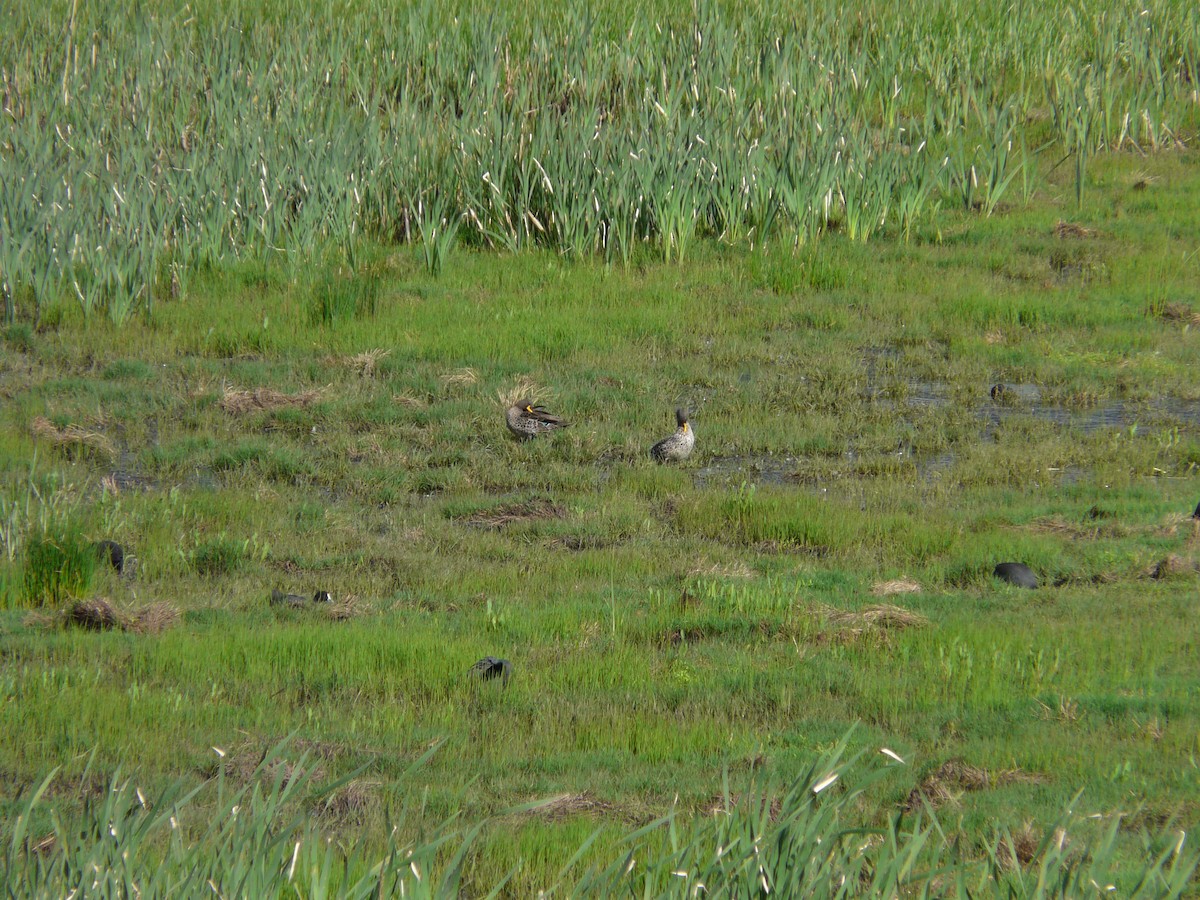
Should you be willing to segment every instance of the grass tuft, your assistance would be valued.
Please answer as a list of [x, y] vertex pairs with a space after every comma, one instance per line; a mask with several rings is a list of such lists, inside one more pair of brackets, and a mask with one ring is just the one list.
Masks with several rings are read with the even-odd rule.
[[115, 458], [117, 454], [116, 448], [110, 440], [103, 434], [74, 423], [68, 424], [60, 428], [43, 416], [38, 416], [31, 422], [31, 430], [34, 435], [55, 447], [75, 451], [84, 451], [107, 458]]
[[95, 549], [80, 527], [71, 522], [49, 524], [46, 531], [32, 537], [25, 548], [23, 573], [24, 603], [28, 607], [59, 606], [69, 598], [83, 595], [91, 585], [97, 564]]
[[890, 596], [898, 594], [919, 593], [923, 590], [919, 582], [909, 579], [896, 579], [887, 581], [875, 583], [872, 588], [872, 594], [876, 596]]
[[267, 388], [257, 388], [249, 391], [226, 386], [219, 406], [226, 412], [232, 415], [239, 415], [256, 411], [270, 411], [282, 409], [307, 408], [317, 401], [321, 394], [321, 390], [310, 390], [292, 394], [286, 394]]

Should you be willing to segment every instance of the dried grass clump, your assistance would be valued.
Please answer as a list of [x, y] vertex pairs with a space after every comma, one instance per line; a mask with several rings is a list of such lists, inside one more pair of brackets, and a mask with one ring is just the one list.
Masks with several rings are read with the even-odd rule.
[[1021, 829], [1010, 835], [1005, 836], [998, 848], [999, 854], [999, 861], [1005, 869], [1022, 869], [1029, 865], [1035, 858], [1041, 842], [1040, 836], [1036, 832], [1031, 822], [1027, 822], [1022, 825]]
[[366, 612], [359, 600], [358, 596], [354, 594], [345, 594], [329, 606], [328, 617], [331, 621], [346, 621], [362, 615]]
[[1045, 720], [1054, 720], [1066, 723], [1072, 723], [1078, 721], [1080, 714], [1078, 702], [1065, 696], [1060, 696], [1057, 706], [1053, 707], [1039, 700], [1034, 701], [1038, 704], [1038, 711], [1039, 717]]
[[568, 535], [552, 539], [547, 542], [547, 548], [557, 550], [561, 549], [575, 552], [604, 549], [614, 545], [614, 541], [594, 535]]
[[1169, 302], [1156, 310], [1158, 317], [1165, 321], [1179, 323], [1200, 327], [1200, 313], [1184, 302]]
[[342, 365], [360, 377], [367, 378], [373, 378], [376, 373], [378, 363], [392, 352], [381, 348], [374, 348], [355, 355], [344, 357], [339, 360]]
[[1068, 522], [1060, 516], [1039, 517], [1026, 525], [1028, 530], [1040, 533], [1073, 535], [1077, 535], [1080, 530], [1076, 524]]
[[1094, 229], [1091, 229], [1078, 224], [1061, 220], [1054, 226], [1054, 232], [1055, 236], [1061, 239], [1083, 239], [1095, 237], [1097, 233]]
[[1157, 562], [1146, 571], [1146, 575], [1154, 579], [1159, 580], [1190, 574], [1196, 574], [1197, 566], [1193, 560], [1177, 555], [1171, 554]]
[[750, 578], [754, 577], [754, 571], [741, 560], [728, 564], [720, 564], [703, 561], [692, 567], [687, 574], [691, 577], [724, 578]]
[[870, 637], [885, 641], [891, 632], [905, 628], [924, 626], [928, 621], [925, 617], [904, 608], [889, 604], [877, 604], [858, 610], [840, 610], [824, 604], [815, 604], [812, 608], [821, 628], [814, 636], [815, 642], [822, 643], [831, 641], [844, 644]]
[[410, 409], [423, 409], [427, 407], [427, 402], [410, 393], [406, 393], [394, 394], [392, 398], [393, 402]]
[[596, 815], [608, 815], [615, 811], [614, 805], [606, 801], [597, 799], [592, 792], [586, 791], [581, 793], [573, 794], [568, 793], [549, 799], [530, 810], [529, 814], [547, 821], [561, 821], [570, 817], [583, 814]]
[[89, 630], [111, 630], [122, 623], [122, 619], [114, 608], [106, 599], [100, 598], [77, 601], [66, 610], [64, 619], [65, 623]]
[[896, 579], [877, 583], [873, 586], [872, 591], [873, 596], [890, 596], [898, 594], [917, 593], [922, 592], [922, 586], [914, 580], [908, 579]]
[[515, 523], [530, 521], [565, 518], [566, 512], [564, 507], [551, 501], [538, 499], [516, 504], [510, 504], [479, 512], [466, 519], [467, 523], [476, 527], [495, 528], [502, 528]]
[[77, 627], [92, 631], [119, 630], [136, 634], [158, 634], [175, 624], [179, 617], [178, 610], [166, 603], [152, 603], [133, 611], [118, 610], [107, 598], [93, 598], [75, 602], [59, 612], [51, 614], [43, 613], [32, 614], [25, 620], [28, 625], [41, 628]]
[[321, 390], [311, 390], [289, 395], [267, 388], [259, 388], [249, 391], [226, 387], [220, 405], [223, 410], [231, 415], [239, 415], [256, 411], [269, 411], [288, 408], [306, 408], [314, 403], [321, 394]]
[[160, 602], [154, 602], [132, 613], [123, 624], [124, 630], [138, 634], [159, 634], [171, 627], [179, 620], [179, 610], [169, 604]]
[[365, 824], [371, 809], [375, 804], [375, 791], [382, 783], [352, 780], [343, 787], [322, 800], [317, 802], [313, 810], [318, 816], [344, 824]]
[[522, 399], [536, 405], [545, 403], [550, 399], [548, 390], [542, 387], [527, 376], [522, 376], [507, 387], [499, 390], [496, 394], [501, 405], [506, 409]]
[[443, 387], [447, 389], [473, 385], [478, 382], [478, 374], [475, 369], [468, 367], [467, 367], [445, 374], [440, 377]]
[[1144, 191], [1159, 181], [1159, 176], [1152, 175], [1144, 171], [1138, 171], [1133, 177], [1131, 188], [1135, 191]]
[[905, 807], [909, 812], [921, 809], [922, 799], [935, 809], [950, 803], [956, 803], [963, 793], [1018, 783], [1039, 784], [1046, 780], [1043, 776], [1016, 769], [1003, 770], [993, 773], [983, 768], [970, 765], [961, 760], [955, 759], [946, 762], [911, 791], [906, 800]]
[[63, 448], [74, 447], [88, 449], [112, 458], [118, 454], [112, 442], [102, 433], [90, 430], [73, 423], [61, 429], [42, 416], [38, 416], [31, 422], [31, 431], [37, 437], [50, 443], [56, 447]]
[[827, 623], [840, 627], [863, 628], [900, 629], [911, 627], [918, 627], [927, 624], [928, 620], [919, 614], [891, 604], [878, 604], [854, 611], [830, 610], [826, 616]]

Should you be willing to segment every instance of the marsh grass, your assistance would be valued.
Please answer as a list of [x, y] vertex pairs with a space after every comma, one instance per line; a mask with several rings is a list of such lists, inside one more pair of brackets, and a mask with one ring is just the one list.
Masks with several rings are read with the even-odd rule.
[[[311, 322], [334, 328], [375, 314], [374, 278], [361, 275], [365, 240], [408, 244], [410, 264], [437, 278], [465, 264], [466, 248], [521, 253], [545, 248], [567, 259], [631, 266], [695, 260], [708, 240], [726, 248], [809, 248], [834, 232], [858, 244], [875, 238], [908, 243], [942, 236], [936, 213], [945, 206], [988, 218], [1018, 201], [1027, 208], [1058, 166], [1069, 173], [1077, 217], [1109, 151], [1156, 152], [1183, 144], [1195, 134], [1196, 14], [1172, 0], [1085, 10], [1061, 0], [1024, 11], [1021, 28], [1009, 27], [979, 0], [954, 0], [946, 10], [915, 16], [882, 7], [851, 29], [837, 4], [790, 8], [657, 5], [634, 16], [618, 3], [500, 6], [483, 18], [467, 3], [392, 8], [373, 0], [353, 0], [332, 19], [315, 9], [288, 8], [289, 28], [277, 3], [140, 8], [121, 30], [108, 28], [115, 6], [19, 1], [6, 9], [3, 45], [6, 136], [0, 155], [4, 233], [0, 277], [6, 324], [62, 304], [121, 327], [196, 289], [211, 271], [240, 260], [257, 269], [319, 270], [309, 302]], [[272, 331], [216, 334], [217, 352], [267, 351]]]
[[85, 535], [81, 526], [69, 519], [46, 524], [43, 530], [28, 537], [23, 548], [23, 605], [35, 608], [46, 606], [57, 607], [72, 598], [81, 598], [91, 586], [97, 566], [97, 553], [92, 543]]
[[[602, 897], [632, 892], [661, 897], [757, 892], [809, 897], [882, 896], [900, 891], [924, 896], [1038, 898], [1071, 894], [1101, 883], [1132, 897], [1178, 896], [1187, 886], [1199, 859], [1181, 831], [1148, 834], [1136, 868], [1123, 879], [1112, 870], [1118, 819], [1101, 838], [1084, 843], [1075, 836], [1081, 817], [1069, 809], [1047, 827], [1042, 839], [1028, 821], [1017, 831], [998, 827], [975, 859], [947, 837], [933, 810], [954, 800], [951, 790], [979, 790], [995, 784], [1036, 781], [1015, 770], [994, 773], [952, 761], [924, 780], [911, 817], [895, 815], [882, 827], [860, 827], [861, 798], [889, 779], [889, 765], [870, 767], [842, 741], [812, 759], [790, 784], [775, 785], [752, 776], [739, 794], [729, 772], [710, 814], [687, 822], [674, 810], [626, 834], [616, 854], [598, 854], [592, 847], [604, 829], [578, 833], [577, 846], [546, 886], [575, 896]], [[517, 818], [531, 818], [550, 825], [613, 812], [613, 806], [586, 793], [535, 799], [474, 825], [454, 817], [413, 834], [411, 818], [420, 809], [407, 798], [400, 803], [384, 847], [375, 850], [358, 841], [337, 845], [323, 839], [316, 821], [353, 821], [369, 803], [370, 782], [356, 777], [362, 769], [322, 786], [318, 756], [308, 753], [289, 763], [280, 744], [263, 753], [255, 766], [243, 767], [220, 747], [216, 776], [190, 791], [177, 784], [151, 795], [119, 772], [87, 798], [73, 826], [65, 827], [51, 789], [62, 778], [54, 771], [21, 801], [20, 810], [3, 832], [6, 888], [14, 892], [62, 892], [82, 878], [90, 893], [131, 890], [152, 898], [200, 888], [272, 894], [285, 890], [351, 898], [387, 895], [448, 896], [463, 891], [497, 895], [515, 882], [516, 868], [489, 885], [469, 874], [476, 848]], [[403, 780], [409, 781], [437, 747], [431, 748], [409, 767]], [[215, 793], [198, 816], [194, 807]], [[306, 808], [318, 814], [310, 818], [295, 813]]]
[[[1047, 884], [1134, 891], [1148, 855], [1164, 861], [1144, 889], [1171, 896], [1200, 806], [1192, 763], [1200, 720], [1194, 653], [1198, 544], [1189, 516], [1200, 496], [1195, 328], [1186, 309], [1200, 292], [1193, 226], [1200, 188], [1189, 137], [1195, 11], [1172, 4], [1131, 7], [1063, 29], [1054, 3], [993, 41], [994, 7], [957, 6], [963, 44], [903, 36], [951, 33], [942, 17], [924, 11], [881, 39], [883, 24], [815, 12], [779, 55], [742, 59], [728, 19], [656, 7], [668, 28], [473, 32], [499, 20], [461, 19], [452, 29], [440, 7], [383, 12], [402, 45], [436, 45], [437, 68], [398, 65], [351, 38], [364, 19], [311, 30], [329, 45], [302, 45], [266, 7], [247, 32], [201, 6], [194, 20], [146, 15], [122, 35], [176, 29], [155, 45], [183, 55], [120, 66], [119, 37], [80, 18], [69, 103], [39, 92], [62, 89], [62, 22], [30, 4], [3, 7], [53, 48], [44, 59], [16, 49], [8, 99], [20, 106], [9, 164], [53, 182], [35, 211], [14, 202], [3, 234], [57, 235], [125, 172], [100, 167], [110, 131], [82, 133], [100, 99], [119, 89], [154, 104], [172, 90], [136, 94], [162, 72], [216, 72], [196, 119], [135, 115], [168, 151], [132, 181], [209, 178], [151, 292], [109, 309], [122, 282], [85, 282], [88, 258], [57, 280], [33, 245], [1, 264], [17, 322], [0, 355], [0, 816], [8, 824], [53, 764], [81, 785], [87, 773], [101, 803], [115, 770], [137, 771], [150, 796], [176, 780], [184, 794], [221, 771], [210, 748], [248, 748], [249, 771], [290, 732], [345, 792], [289, 809], [300, 845], [295, 878], [331, 893], [360, 875], [345, 875], [339, 841], [370, 868], [388, 853], [401, 810], [412, 832], [484, 824], [463, 857], [462, 893], [683, 892], [755, 876], [753, 840], [826, 835], [800, 778], [860, 722], [848, 752], [883, 746], [909, 762], [855, 795], [847, 774], [819, 797], [851, 796], [856, 839], [820, 865], [822, 890], [867, 893], [935, 846], [946, 866], [974, 866], [963, 876], [977, 897], [1001, 887], [1034, 897]], [[105, 598], [118, 615], [166, 602], [179, 620], [159, 633], [43, 626], [23, 607], [34, 541], [62, 529], [119, 541], [143, 561], [132, 580], [101, 568], [66, 606]], [[225, 803], [241, 785], [195, 795], [179, 838], [181, 868], [225, 865], [278, 888], [296, 843], [258, 844], [262, 860], [227, 856]], [[437, 167], [473, 212], [435, 278], [416, 245], [422, 186], [396, 183]], [[1072, 106], [1104, 92], [1060, 93], [1067, 79], [1115, 79], [1110, 107], [1148, 110], [1093, 118], [1079, 208], [1074, 160], [1064, 157]], [[1038, 776], [950, 791], [934, 830], [911, 792], [945, 764]], [[64, 848], [124, 873], [95, 820], [75, 832], [89, 791], [63, 790], [54, 800]], [[552, 440], [509, 440], [497, 399], [515, 390], [573, 423]], [[646, 455], [677, 405], [694, 409], [696, 458], [669, 470]], [[373, 315], [331, 298], [332, 319], [312, 315], [314, 291], [328, 277], [378, 284]], [[246, 94], [237, 71], [313, 135], [288, 144], [284, 122], [210, 106]], [[56, 167], [30, 164], [28, 139], [53, 141], [56, 160], [97, 174], [88, 196], [58, 194]], [[380, 171], [350, 171], [382, 139], [460, 141], [448, 163], [420, 141]], [[758, 134], [786, 106], [788, 128], [822, 122], [785, 154]], [[1036, 592], [999, 585], [991, 574], [1000, 561], [1030, 564], [1043, 584]], [[1111, 72], [1078, 65], [1103, 40], [1139, 46]], [[507, 689], [465, 674], [484, 655], [508, 658], [515, 667]], [[705, 156], [729, 175], [677, 186], [679, 159]], [[281, 611], [270, 591], [331, 592], [335, 602]], [[998, 162], [995, 99], [1013, 106], [1019, 126]], [[28, 130], [42, 112], [79, 118], [68, 135], [79, 157], [51, 129]], [[1127, 95], [1159, 54], [1164, 94]], [[155, 216], [109, 205], [124, 219], [109, 246]], [[507, 811], [546, 798], [574, 798], [557, 814]], [[130, 866], [174, 852], [166, 828]], [[806, 168], [772, 186], [765, 176], [785, 156]], [[299, 83], [272, 75], [307, 47]], [[929, 895], [959, 891], [961, 869], [929, 885]], [[104, 451], [69, 438], [73, 424], [108, 441]], [[792, 879], [791, 859], [773, 855], [767, 874]], [[712, 842], [740, 852], [712, 871]], [[406, 105], [385, 127], [371, 117], [394, 101]], [[441, 748], [411, 780], [407, 769], [434, 744]], [[433, 116], [444, 130], [418, 129], [406, 116]], [[553, 130], [579, 126], [587, 151]], [[1012, 402], [995, 402], [991, 387], [1012, 387]]]

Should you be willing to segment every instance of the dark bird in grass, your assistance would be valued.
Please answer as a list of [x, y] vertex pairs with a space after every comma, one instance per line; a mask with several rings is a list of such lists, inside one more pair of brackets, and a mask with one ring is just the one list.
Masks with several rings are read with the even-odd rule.
[[1035, 589], [1039, 586], [1036, 575], [1024, 564], [1008, 562], [996, 565], [993, 575], [1001, 580], [1023, 588]]
[[[272, 590], [271, 605], [284, 605], [294, 607], [306, 606], [311, 601], [307, 597], [299, 594], [286, 593], [277, 588]], [[316, 591], [311, 600], [314, 603], [330, 602], [332, 596], [326, 591]]]
[[125, 552], [120, 544], [111, 540], [102, 540], [93, 545], [98, 556], [102, 561], [106, 561], [119, 573], [123, 573], [125, 566]]
[[493, 680], [497, 678], [501, 679], [502, 685], [506, 688], [512, 673], [512, 664], [506, 659], [502, 659], [491, 656], [486, 656], [474, 664], [470, 670], [470, 674], [484, 680]]
[[521, 440], [528, 440], [542, 434], [548, 433], [560, 428], [569, 427], [569, 423], [562, 418], [547, 412], [543, 406], [537, 405], [527, 399], [520, 399], [508, 407], [506, 414], [506, 424], [511, 433]]
[[686, 460], [692, 452], [695, 442], [694, 432], [691, 428], [685, 410], [681, 408], [676, 410], [677, 429], [675, 433], [654, 444], [650, 450], [651, 457], [657, 462], [680, 461]]
[[272, 590], [271, 601], [271, 605], [301, 606], [307, 603], [307, 598], [301, 595], [286, 593], [276, 587]]
[[1192, 514], [1191, 518], [1200, 521], [1200, 504], [1198, 504], [1195, 510]]

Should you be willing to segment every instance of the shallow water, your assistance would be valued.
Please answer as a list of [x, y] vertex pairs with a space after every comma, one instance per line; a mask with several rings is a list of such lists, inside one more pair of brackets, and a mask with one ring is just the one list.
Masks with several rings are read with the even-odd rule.
[[797, 456], [755, 455], [736, 455], [712, 457], [705, 460], [705, 465], [693, 475], [694, 483], [700, 487], [716, 484], [743, 481], [754, 484], [779, 485], [793, 483], [799, 462]]

